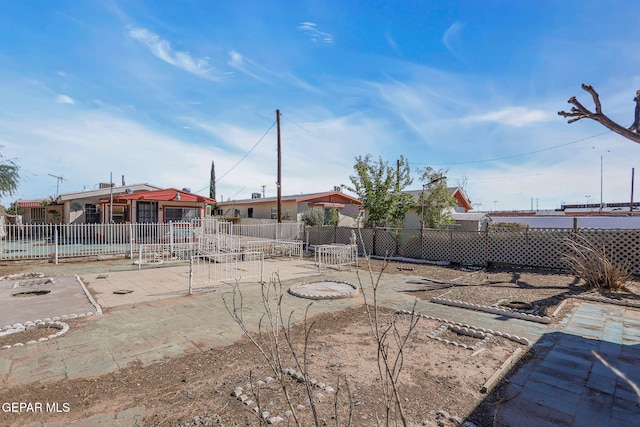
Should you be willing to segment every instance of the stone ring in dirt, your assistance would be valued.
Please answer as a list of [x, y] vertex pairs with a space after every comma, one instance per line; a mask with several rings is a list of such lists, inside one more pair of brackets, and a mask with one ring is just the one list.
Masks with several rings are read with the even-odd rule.
[[59, 321], [40, 321], [38, 322], [26, 322], [24, 324], [17, 324], [10, 326], [6, 326], [0, 329], [0, 338], [12, 335], [13, 334], [27, 334], [32, 335], [38, 331], [44, 331], [47, 329], [54, 329], [58, 332], [44, 336], [37, 339], [25, 340], [27, 342], [16, 342], [2, 346], [0, 349], [5, 350], [15, 347], [20, 347], [26, 345], [36, 344], [40, 342], [44, 342], [58, 337], [65, 333], [70, 329], [67, 323]]
[[319, 300], [332, 299], [350, 298], [359, 294], [359, 288], [351, 283], [331, 280], [323, 280], [312, 282], [299, 284], [289, 287], [288, 292], [293, 295], [302, 298]]

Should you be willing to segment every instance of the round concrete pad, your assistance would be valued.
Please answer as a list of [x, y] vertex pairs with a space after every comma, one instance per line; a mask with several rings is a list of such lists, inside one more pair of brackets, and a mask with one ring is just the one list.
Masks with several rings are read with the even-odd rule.
[[359, 289], [355, 285], [345, 282], [326, 280], [295, 285], [289, 288], [289, 293], [302, 298], [313, 299], [328, 299], [349, 298], [359, 294]]

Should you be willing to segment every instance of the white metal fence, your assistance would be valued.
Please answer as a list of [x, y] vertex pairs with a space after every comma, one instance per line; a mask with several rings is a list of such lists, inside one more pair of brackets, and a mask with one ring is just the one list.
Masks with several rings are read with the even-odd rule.
[[246, 247], [247, 251], [257, 252], [261, 252], [265, 254], [265, 257], [287, 257], [291, 258], [294, 257], [303, 258], [303, 247], [304, 243], [301, 241], [273, 240], [258, 240], [256, 241], [246, 241]]
[[[304, 223], [293, 222], [289, 223], [278, 223], [256, 224], [242, 224], [220, 223], [225, 224], [225, 229], [227, 234], [231, 235], [251, 238], [254, 240], [258, 239], [281, 240], [303, 240], [304, 234]], [[224, 232], [222, 228], [218, 232]]]
[[258, 277], [261, 283], [263, 281], [264, 267], [264, 253], [260, 252], [239, 252], [237, 253], [224, 253], [195, 255], [190, 258], [189, 287], [189, 293], [190, 295], [195, 287], [205, 287], [210, 286], [218, 282], [229, 280], [240, 280], [246, 278], [253, 278]]
[[315, 260], [320, 270], [330, 267], [340, 269], [343, 267], [353, 265], [357, 267], [358, 255], [358, 246], [356, 245], [328, 244], [330, 245], [321, 245], [315, 246]]
[[[43, 259], [50, 259], [57, 263], [60, 258], [109, 255], [122, 255], [140, 259], [141, 247], [143, 264], [157, 259], [170, 260], [173, 256], [168, 257], [167, 253], [175, 254], [176, 248], [183, 250], [184, 244], [196, 244], [196, 253], [238, 252], [246, 250], [246, 241], [264, 239], [288, 242], [302, 240], [304, 224], [298, 223], [236, 225], [229, 222], [216, 221], [215, 217], [184, 222], [158, 223], [97, 224], [6, 224], [0, 226], [0, 260]], [[293, 256], [298, 254], [297, 249], [290, 249], [289, 253]]]
[[136, 262], [140, 270], [145, 265], [154, 265], [181, 262], [188, 262], [190, 257], [199, 253], [197, 242], [179, 242], [177, 243], [140, 244], [138, 250], [138, 258]]

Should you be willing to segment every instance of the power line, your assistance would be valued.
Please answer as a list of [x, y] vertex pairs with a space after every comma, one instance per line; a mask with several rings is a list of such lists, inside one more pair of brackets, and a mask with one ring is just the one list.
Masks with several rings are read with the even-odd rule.
[[310, 130], [306, 128], [297, 122], [293, 120], [281, 113], [281, 117], [285, 118], [285, 119], [293, 124], [302, 130], [308, 133], [313, 135], [314, 133]]
[[569, 142], [546, 148], [529, 152], [507, 156], [500, 157], [489, 159], [471, 161], [461, 162], [437, 163], [430, 163], [408, 162], [411, 164], [422, 165], [443, 166], [456, 165], [473, 164], [490, 162], [515, 158], [552, 150], [555, 149], [574, 144], [610, 133], [612, 131], [605, 131], [605, 132], [594, 135]]
[[[254, 150], [267, 135], [270, 131], [275, 125], [276, 121], [275, 120], [272, 124], [252, 147], [243, 155], [241, 159], [237, 161], [234, 165], [221, 176], [214, 181], [217, 183], [234, 169]], [[197, 193], [203, 191], [209, 187], [209, 184], [196, 192]]]

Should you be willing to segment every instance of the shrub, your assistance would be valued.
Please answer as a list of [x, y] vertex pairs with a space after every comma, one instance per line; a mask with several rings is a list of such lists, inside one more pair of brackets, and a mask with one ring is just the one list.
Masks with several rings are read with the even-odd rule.
[[324, 225], [325, 221], [325, 213], [323, 208], [318, 207], [312, 208], [308, 210], [302, 214], [302, 220], [306, 225], [311, 226], [319, 226]]
[[612, 247], [607, 250], [607, 246], [603, 243], [598, 244], [590, 241], [584, 236], [578, 235], [573, 238], [567, 238], [565, 242], [568, 249], [563, 258], [572, 273], [584, 280], [587, 287], [596, 289], [619, 290], [624, 288], [624, 285], [632, 279], [631, 268], [630, 263], [620, 263], [615, 261]]

